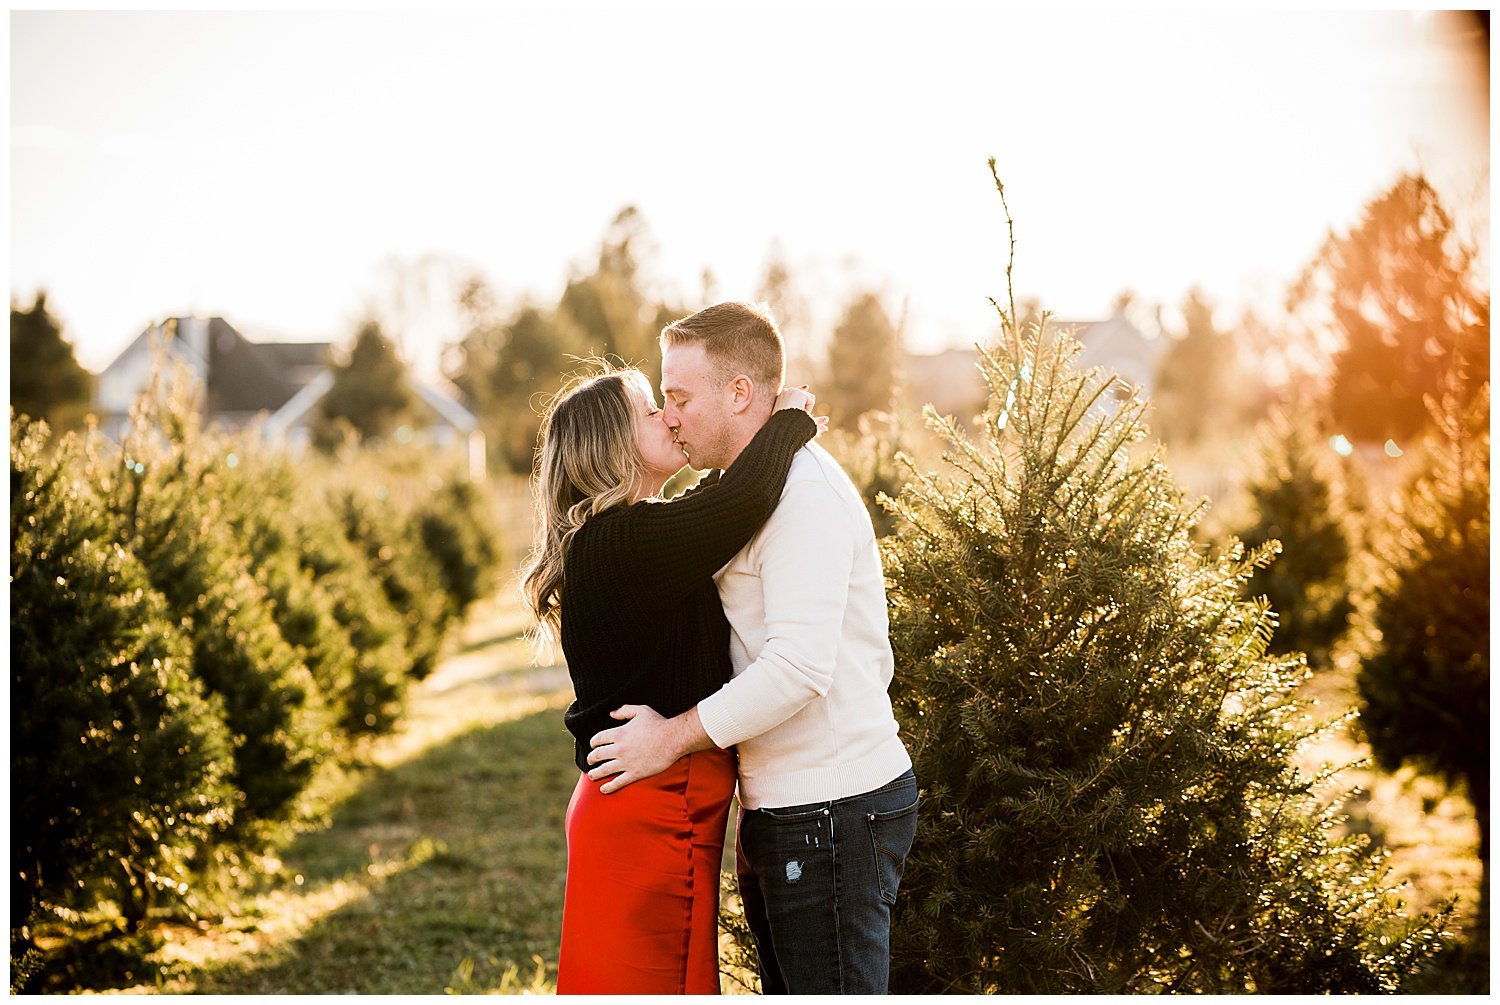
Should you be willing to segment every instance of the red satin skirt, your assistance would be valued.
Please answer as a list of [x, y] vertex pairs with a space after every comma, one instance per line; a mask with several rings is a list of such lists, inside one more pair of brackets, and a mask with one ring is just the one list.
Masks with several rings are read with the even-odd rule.
[[598, 783], [581, 774], [566, 814], [568, 860], [557, 986], [558, 994], [719, 994], [717, 925], [720, 871], [728, 810], [736, 779], [736, 758], [732, 752], [716, 749], [689, 754], [660, 774], [601, 796]]

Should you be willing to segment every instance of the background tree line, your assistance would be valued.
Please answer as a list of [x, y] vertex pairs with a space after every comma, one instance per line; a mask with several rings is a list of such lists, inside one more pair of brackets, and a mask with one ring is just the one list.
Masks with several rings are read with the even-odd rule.
[[[1252, 437], [1256, 448], [1237, 515], [1222, 523], [1251, 548], [1276, 541], [1281, 556], [1248, 579], [1246, 595], [1266, 597], [1279, 620], [1272, 651], [1305, 654], [1311, 668], [1351, 679], [1361, 713], [1359, 727], [1381, 764], [1390, 769], [1409, 763], [1442, 776], [1473, 802], [1480, 831], [1480, 859], [1488, 865], [1489, 715], [1489, 292], [1472, 247], [1460, 240], [1451, 216], [1426, 178], [1410, 174], [1371, 200], [1348, 231], [1332, 233], [1288, 293], [1288, 316], [1268, 355], [1282, 363], [1279, 387], [1261, 379], [1267, 414]], [[1208, 365], [1197, 389], [1183, 369], [1183, 391], [1202, 422], [1243, 422], [1224, 383], [1255, 371], [1241, 356], [1238, 370]], [[1221, 343], [1223, 339], [1200, 314], [1179, 345]], [[1234, 359], [1228, 351], [1198, 348], [1196, 358]]]
[[[644, 221], [636, 210], [627, 207], [608, 227], [591, 270], [574, 270], [556, 304], [540, 305], [528, 300], [505, 312], [493, 287], [481, 277], [472, 278], [460, 295], [464, 333], [449, 356], [448, 375], [482, 419], [496, 460], [506, 471], [530, 473], [542, 411], [566, 374], [590, 357], [610, 357], [641, 367], [655, 384], [659, 382], [659, 351], [656, 338], [662, 326], [707, 304], [686, 304], [654, 291], [649, 277], [652, 245]], [[853, 294], [833, 332], [826, 361], [807, 355], [810, 339], [805, 301], [784, 261], [773, 252], [754, 296], [770, 305], [787, 335], [790, 373], [806, 374], [815, 382], [820, 406], [852, 430], [865, 412], [889, 411], [895, 406], [900, 372], [901, 336], [879, 293], [861, 289]]]

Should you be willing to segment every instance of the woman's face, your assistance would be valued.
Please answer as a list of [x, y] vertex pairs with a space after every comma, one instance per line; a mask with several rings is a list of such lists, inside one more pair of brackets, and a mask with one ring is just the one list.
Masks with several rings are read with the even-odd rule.
[[681, 446], [676, 441], [673, 433], [664, 422], [662, 412], [648, 388], [644, 387], [642, 381], [628, 381], [627, 388], [640, 413], [636, 431], [637, 447], [649, 477], [664, 481], [683, 467], [688, 462]]

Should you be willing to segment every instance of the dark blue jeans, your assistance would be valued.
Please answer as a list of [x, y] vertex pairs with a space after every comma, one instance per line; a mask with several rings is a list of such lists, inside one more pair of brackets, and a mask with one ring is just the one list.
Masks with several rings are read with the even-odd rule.
[[916, 830], [918, 793], [914, 774], [910, 771], [868, 793], [828, 802], [740, 811], [736, 847], [739, 884], [746, 916], [757, 947], [763, 994], [886, 994], [889, 975], [891, 915], [903, 869]]

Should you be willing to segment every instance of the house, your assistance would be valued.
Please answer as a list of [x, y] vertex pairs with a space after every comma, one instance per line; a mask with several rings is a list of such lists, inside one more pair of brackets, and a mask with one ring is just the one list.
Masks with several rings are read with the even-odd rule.
[[1157, 333], [1147, 335], [1128, 317], [1122, 305], [1106, 320], [1091, 322], [1051, 321], [1049, 328], [1070, 331], [1082, 347], [1075, 365], [1084, 370], [1097, 368], [1116, 375], [1140, 393], [1143, 398], [1149, 398], [1154, 386], [1161, 356], [1168, 346], [1168, 340]]
[[[1110, 317], [1102, 321], [1084, 322], [1051, 320], [1048, 325], [1049, 332], [1069, 331], [1082, 347], [1075, 364], [1084, 370], [1096, 368], [1117, 375], [1147, 398], [1153, 388], [1160, 357], [1167, 345], [1166, 338], [1146, 334], [1119, 309]], [[905, 359], [906, 391], [909, 404], [916, 410], [929, 401], [942, 414], [953, 415], [963, 421], [982, 412], [987, 390], [979, 365], [977, 348], [949, 348], [935, 354], [910, 354]]]
[[202, 406], [206, 423], [228, 430], [242, 429], [260, 416], [277, 410], [322, 369], [327, 344], [313, 343], [256, 344], [249, 341], [222, 318], [180, 317], [146, 327], [99, 375], [96, 383], [95, 404], [102, 432], [117, 439], [124, 434], [131, 408], [142, 393], [149, 389], [154, 375], [181, 366], [203, 391]]
[[932, 404], [938, 413], [966, 420], [980, 413], [984, 408], [986, 390], [979, 364], [979, 353], [973, 346], [965, 348], [950, 348], [934, 354], [907, 354], [904, 361], [904, 387], [908, 408], [917, 413], [927, 404]]
[[[150, 387], [155, 373], [180, 365], [201, 389], [204, 425], [226, 431], [237, 431], [258, 423], [262, 436], [297, 450], [307, 446], [315, 407], [334, 382], [327, 363], [330, 344], [318, 342], [253, 342], [220, 317], [178, 317], [148, 327], [97, 377], [95, 403], [102, 433], [118, 440], [124, 435], [132, 405]], [[423, 379], [410, 375], [410, 382], [419, 402], [419, 428], [409, 430], [441, 448], [465, 450], [472, 476], [483, 476], [484, 442], [477, 418], [457, 400]]]

